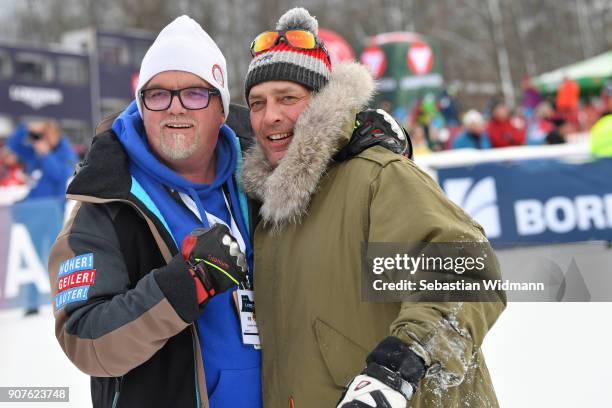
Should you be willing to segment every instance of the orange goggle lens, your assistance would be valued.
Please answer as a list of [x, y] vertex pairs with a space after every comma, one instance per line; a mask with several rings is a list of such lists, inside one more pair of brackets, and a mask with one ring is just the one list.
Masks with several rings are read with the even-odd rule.
[[316, 46], [316, 41], [314, 36], [311, 32], [302, 30], [289, 30], [284, 33], [287, 40], [289, 44], [296, 48], [309, 49], [314, 49]]
[[311, 32], [304, 30], [288, 30], [286, 31], [267, 31], [260, 34], [255, 38], [251, 46], [251, 52], [253, 55], [268, 50], [277, 44], [281, 38], [284, 38], [287, 43], [294, 48], [303, 49], [315, 49], [317, 45], [315, 37]]

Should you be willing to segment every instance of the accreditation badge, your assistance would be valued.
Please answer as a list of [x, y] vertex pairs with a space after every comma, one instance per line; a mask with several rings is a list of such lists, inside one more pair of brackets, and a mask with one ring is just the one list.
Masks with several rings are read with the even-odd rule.
[[259, 334], [255, 316], [255, 309], [254, 292], [251, 290], [243, 289], [239, 289], [234, 292], [234, 297], [237, 307], [240, 320], [243, 344], [248, 345], [252, 345], [257, 349], [261, 348]]

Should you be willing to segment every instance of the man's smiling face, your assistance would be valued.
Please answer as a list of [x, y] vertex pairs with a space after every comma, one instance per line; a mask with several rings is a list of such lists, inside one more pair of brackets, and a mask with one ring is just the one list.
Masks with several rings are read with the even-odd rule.
[[[210, 156], [210, 152], [214, 151], [217, 141], [219, 130], [225, 120], [220, 96], [211, 96], [207, 108], [196, 110], [189, 110], [183, 107], [178, 96], [174, 96], [168, 109], [161, 111], [152, 111], [143, 106], [143, 119], [149, 145], [160, 160], [173, 169], [193, 161], [201, 160]], [[194, 74], [182, 71], [165, 71], [154, 76], [144, 88], [148, 89], [161, 88], [173, 90], [191, 87], [202, 87], [211, 88], [210, 84]]]
[[268, 81], [257, 85], [250, 89], [248, 99], [250, 114], [251, 124], [258, 141], [262, 147], [265, 155], [274, 168], [284, 156], [293, 138], [294, 127], [297, 120], [308, 105], [312, 94], [310, 90], [303, 86], [294, 82], [286, 81]]

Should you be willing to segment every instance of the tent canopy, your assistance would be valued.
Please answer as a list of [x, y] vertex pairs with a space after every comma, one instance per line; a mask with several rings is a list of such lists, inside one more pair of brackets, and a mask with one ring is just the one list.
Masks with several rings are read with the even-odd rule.
[[543, 93], [554, 93], [559, 87], [564, 77], [568, 76], [578, 82], [581, 90], [588, 91], [595, 91], [602, 87], [606, 80], [612, 78], [612, 50], [579, 62], [574, 63], [540, 75], [533, 78], [533, 82]]

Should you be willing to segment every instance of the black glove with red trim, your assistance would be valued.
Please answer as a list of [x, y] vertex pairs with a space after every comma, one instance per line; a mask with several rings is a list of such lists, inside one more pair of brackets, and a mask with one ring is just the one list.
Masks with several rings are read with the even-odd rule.
[[198, 304], [203, 305], [213, 296], [240, 285], [247, 281], [247, 264], [245, 255], [241, 251], [238, 244], [224, 224], [217, 224], [210, 228], [196, 228], [183, 241], [181, 247], [181, 255], [189, 267], [189, 271], [195, 281], [197, 300]]

